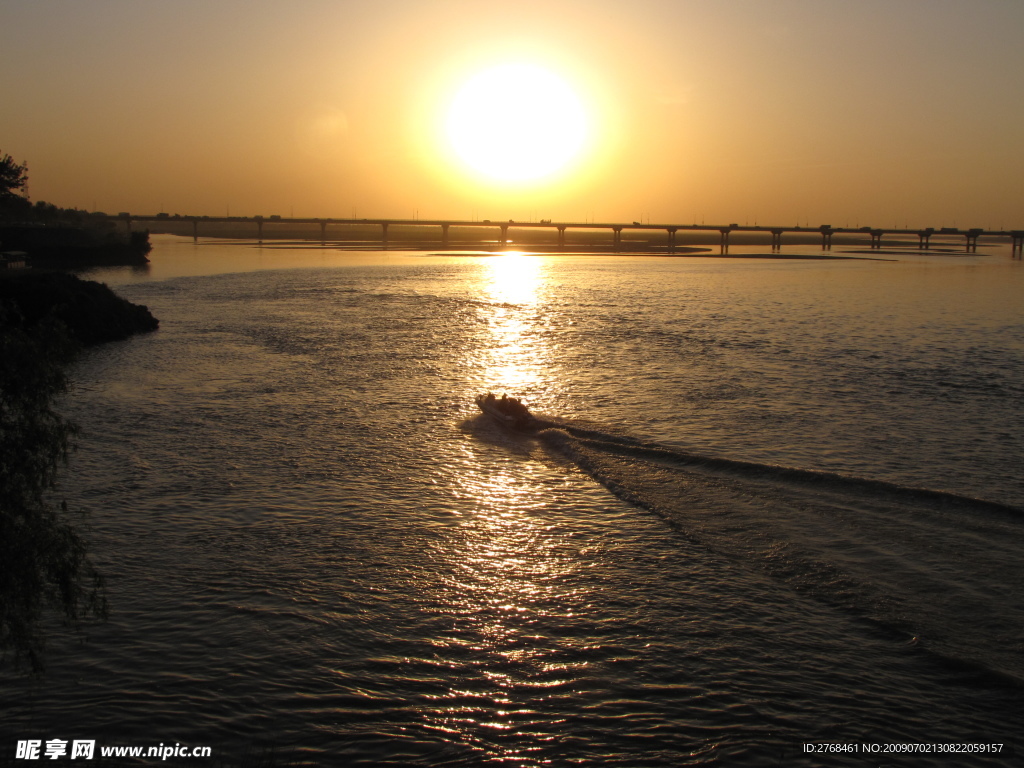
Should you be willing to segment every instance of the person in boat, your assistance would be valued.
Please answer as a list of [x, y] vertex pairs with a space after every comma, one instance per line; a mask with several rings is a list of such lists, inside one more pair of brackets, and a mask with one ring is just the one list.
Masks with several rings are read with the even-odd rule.
[[503, 401], [503, 410], [510, 415], [516, 417], [523, 418], [529, 415], [528, 409], [523, 405], [520, 399], [516, 398], [505, 398]]
[[513, 420], [518, 427], [523, 428], [530, 424], [533, 418], [528, 409], [520, 399], [503, 394], [501, 398], [497, 398], [493, 393], [489, 392], [477, 398], [477, 402], [482, 408], [486, 405], [504, 416]]

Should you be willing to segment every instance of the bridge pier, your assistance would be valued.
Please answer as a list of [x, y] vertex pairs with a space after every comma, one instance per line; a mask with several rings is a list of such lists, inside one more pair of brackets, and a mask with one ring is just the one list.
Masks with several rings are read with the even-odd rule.
[[820, 229], [822, 237], [822, 251], [830, 251], [832, 246], [832, 229], [823, 227]]
[[720, 244], [720, 254], [724, 254], [728, 253], [729, 247], [729, 234], [731, 230], [730, 228], [723, 228], [719, 230], [721, 235]]
[[565, 246], [565, 234], [566, 226], [558, 226], [558, 247], [563, 250]]
[[772, 229], [771, 232], [772, 237], [771, 244], [771, 250], [773, 253], [781, 251], [781, 246], [783, 230], [781, 229]]
[[197, 242], [198, 238], [198, 219], [192, 219], [193, 235], [194, 242]]
[[261, 245], [263, 241], [263, 217], [259, 216], [255, 218], [256, 222], [258, 231], [258, 241]]
[[677, 228], [673, 227], [667, 228], [668, 236], [668, 248], [669, 252], [674, 252], [675, 249]]
[[1010, 235], [1012, 239], [1012, 258], [1020, 258], [1024, 257], [1024, 231], [1011, 231]]
[[619, 252], [621, 249], [621, 237], [622, 227], [613, 227], [613, 247], [615, 252]]
[[976, 253], [977, 249], [978, 239], [980, 235], [984, 230], [980, 229], [970, 229], [965, 233], [966, 241], [966, 251], [969, 253]]
[[929, 229], [918, 232], [919, 240], [919, 248], [923, 250], [928, 250], [930, 247], [930, 238], [935, 231], [931, 229]]
[[870, 230], [871, 244], [871, 249], [881, 249], [881, 239], [883, 234], [882, 230]]
[[508, 224], [501, 224], [500, 227], [501, 232], [500, 241], [500, 247], [505, 248], [507, 244], [508, 240], [507, 238]]
[[326, 245], [326, 236], [327, 220], [320, 220], [319, 223], [321, 231], [321, 243]]
[[450, 224], [446, 223], [441, 224], [442, 232], [442, 248], [449, 248], [449, 230]]
[[382, 230], [382, 246], [385, 251], [388, 247], [388, 222], [381, 222]]

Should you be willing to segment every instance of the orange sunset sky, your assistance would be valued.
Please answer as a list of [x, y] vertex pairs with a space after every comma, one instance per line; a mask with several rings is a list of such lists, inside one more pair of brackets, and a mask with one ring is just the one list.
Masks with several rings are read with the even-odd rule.
[[29, 165], [31, 198], [69, 207], [139, 213], [451, 218], [794, 224], [1024, 227], [1024, 3], [995, 0], [719, 0], [553, 0], [510, 3], [402, 0], [273, 2], [90, 0], [0, 0], [0, 150]]

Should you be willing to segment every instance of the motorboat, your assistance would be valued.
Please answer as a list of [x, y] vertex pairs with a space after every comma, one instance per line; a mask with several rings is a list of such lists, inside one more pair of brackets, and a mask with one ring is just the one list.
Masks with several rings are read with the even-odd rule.
[[505, 395], [500, 398], [489, 392], [484, 395], [478, 395], [475, 399], [476, 404], [482, 411], [490, 416], [503, 426], [518, 430], [527, 430], [534, 426], [535, 419], [530, 413], [527, 407], [517, 398], [511, 398]]

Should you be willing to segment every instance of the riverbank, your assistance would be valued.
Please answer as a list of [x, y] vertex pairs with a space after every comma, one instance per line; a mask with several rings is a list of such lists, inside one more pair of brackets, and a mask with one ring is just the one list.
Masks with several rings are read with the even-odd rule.
[[89, 557], [89, 546], [66, 503], [57, 508], [49, 494], [72, 447], [77, 427], [54, 404], [68, 388], [68, 371], [81, 348], [157, 329], [159, 323], [146, 307], [125, 300], [103, 284], [85, 280], [68, 273], [18, 270], [0, 274], [0, 606], [0, 658], [39, 673], [43, 668], [46, 617], [56, 613], [72, 626], [88, 616], [105, 617], [106, 602], [103, 578]]
[[97, 266], [134, 266], [146, 264], [151, 247], [147, 230], [125, 234], [108, 227], [91, 223], [87, 226], [32, 224], [0, 224], [0, 250], [21, 252], [26, 255], [29, 266], [59, 269], [76, 269]]
[[25, 270], [0, 275], [0, 330], [6, 331], [14, 326], [32, 335], [47, 324], [58, 323], [65, 329], [71, 341], [83, 346], [124, 339], [135, 334], [155, 330], [160, 324], [145, 306], [134, 304], [122, 298], [104, 284], [82, 279], [72, 274], [54, 271], [33, 271]]

